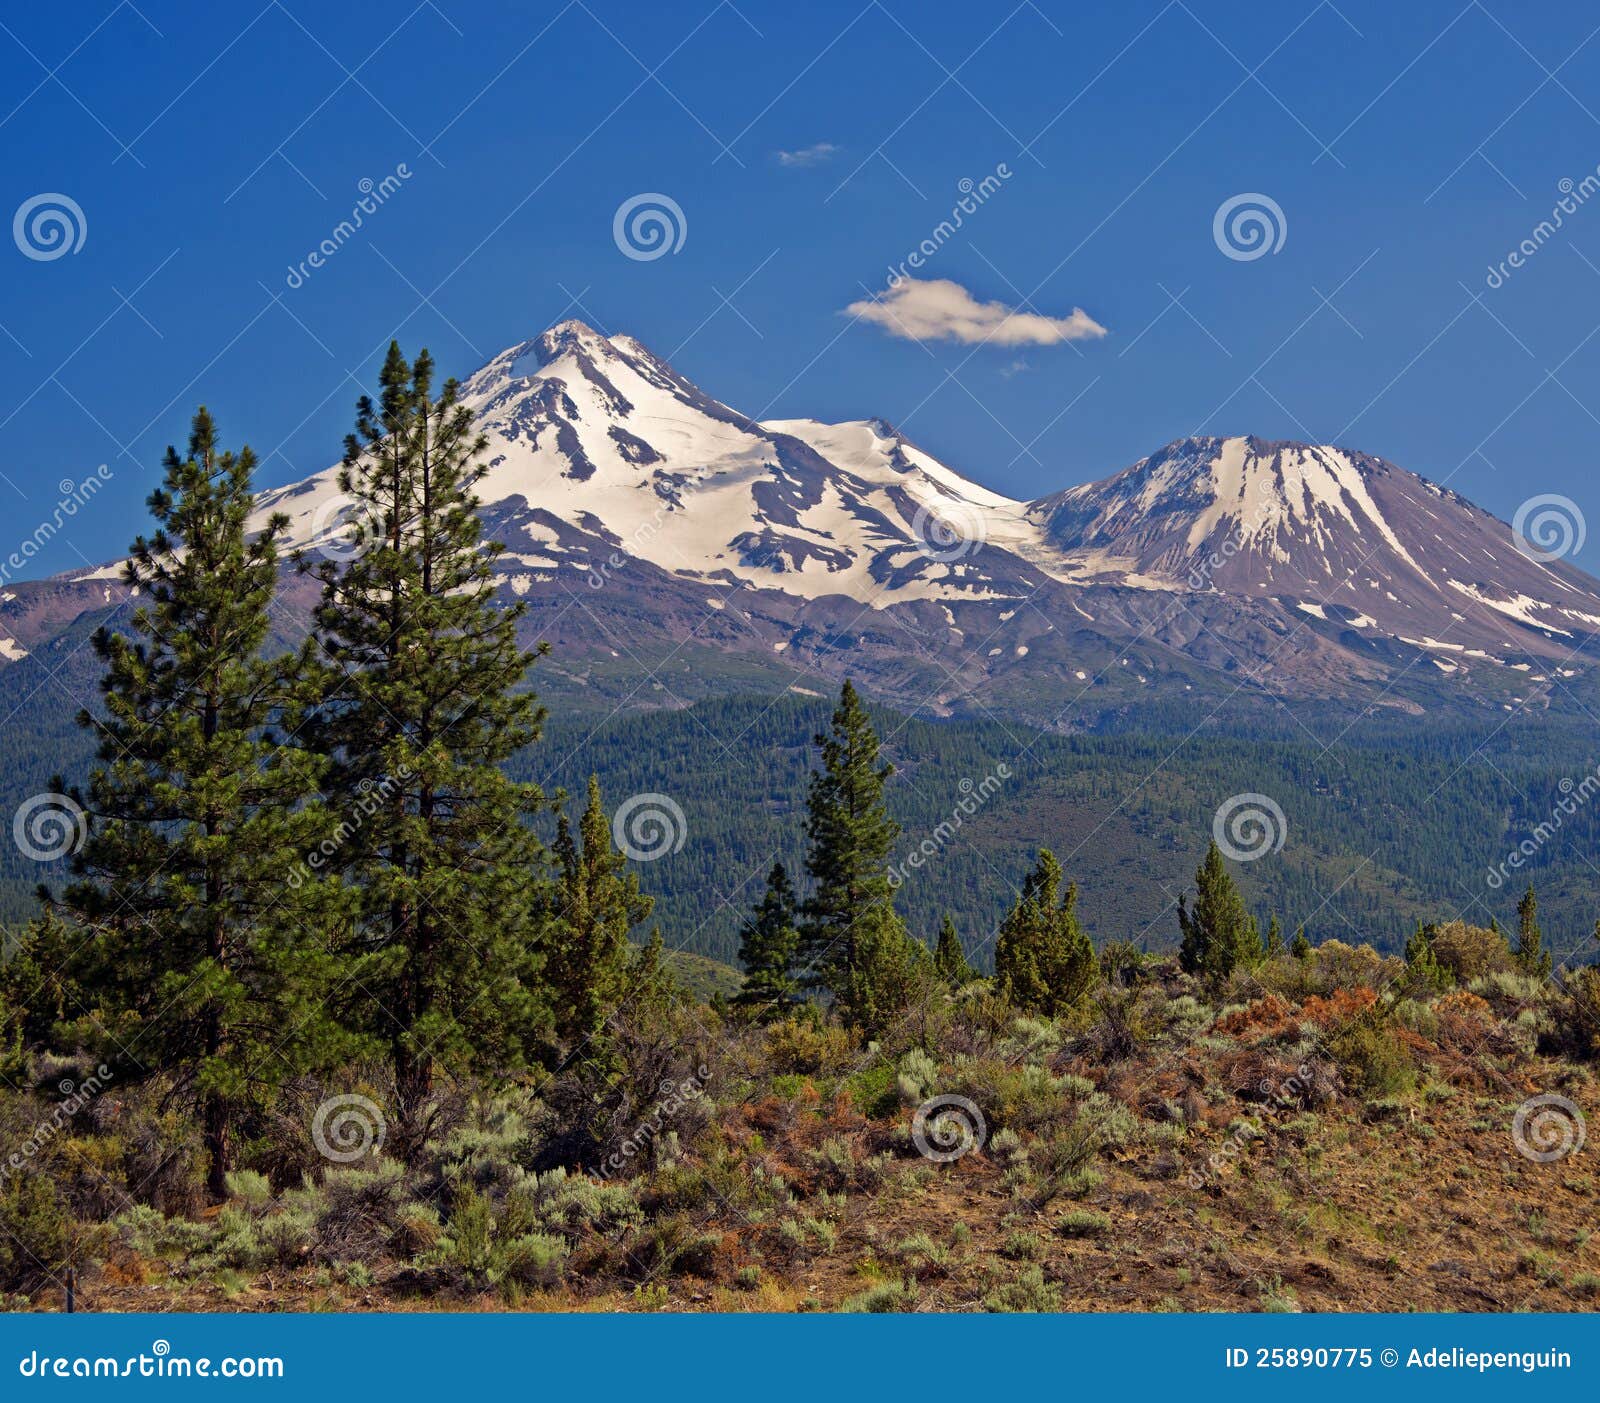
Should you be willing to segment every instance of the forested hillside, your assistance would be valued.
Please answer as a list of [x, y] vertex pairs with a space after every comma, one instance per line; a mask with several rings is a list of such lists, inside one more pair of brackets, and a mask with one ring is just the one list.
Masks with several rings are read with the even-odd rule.
[[[1578, 948], [1600, 914], [1600, 809], [1583, 802], [1500, 890], [1487, 885], [1488, 869], [1555, 812], [1566, 779], [1575, 787], [1594, 769], [1592, 723], [1542, 712], [1492, 724], [1417, 725], [1412, 718], [1352, 721], [1347, 713], [1252, 713], [1248, 728], [1227, 711], [1191, 737], [1199, 718], [1174, 707], [1118, 718], [1118, 730], [1065, 736], [967, 720], [922, 720], [874, 709], [897, 773], [888, 786], [889, 807], [904, 826], [898, 857], [928, 840], [937, 850], [906, 876], [898, 898], [916, 933], [930, 941], [947, 910], [979, 962], [1038, 845], [1051, 845], [1083, 888], [1084, 920], [1096, 940], [1126, 937], [1159, 951], [1177, 943], [1175, 901], [1202, 851], [1218, 804], [1235, 793], [1263, 793], [1280, 803], [1289, 825], [1282, 851], [1241, 866], [1241, 886], [1263, 921], [1275, 911], [1285, 928], [1398, 949], [1416, 920], [1448, 911], [1510, 927], [1524, 876], [1534, 878], [1556, 947]], [[638, 868], [668, 946], [731, 962], [739, 925], [773, 857], [797, 863], [812, 737], [827, 715], [828, 701], [799, 695], [706, 697], [686, 708], [595, 710], [592, 697], [554, 696], [545, 738], [512, 762], [517, 775], [579, 796], [590, 772], [599, 775], [609, 808], [636, 794], [665, 794], [685, 813], [682, 847]], [[11, 711], [23, 685], [61, 697], [30, 733], [12, 720], [0, 801], [8, 813], [57, 773], [82, 774], [93, 740], [71, 723], [72, 704], [57, 683], [17, 667], [0, 676], [0, 702]], [[31, 916], [41, 869], [7, 843], [0, 851], [0, 919], [15, 923]], [[974, 807], [943, 842], [934, 830], [957, 815], [963, 798]]]
[[[1499, 891], [1487, 885], [1488, 868], [1555, 810], [1564, 778], [1579, 783], [1592, 769], [1592, 727], [1542, 714], [1503, 727], [1443, 728], [1325, 716], [1260, 721], [1251, 735], [1214, 727], [1188, 737], [1172, 715], [1153, 733], [1060, 736], [967, 721], [921, 721], [878, 709], [874, 714], [897, 772], [887, 787], [888, 806], [904, 827], [896, 858], [929, 841], [937, 849], [906, 876], [897, 901], [915, 931], [931, 943], [943, 912], [953, 913], [965, 944], [986, 964], [985, 946], [1040, 845], [1052, 847], [1083, 891], [1081, 915], [1097, 942], [1120, 937], [1165, 950], [1177, 943], [1176, 901], [1203, 851], [1217, 806], [1236, 793], [1264, 793], [1283, 807], [1288, 831], [1281, 852], [1240, 866], [1241, 887], [1264, 925], [1274, 911], [1285, 928], [1398, 950], [1417, 919], [1450, 912], [1509, 928], [1526, 876], [1534, 878], [1556, 948], [1580, 948], [1600, 913], [1600, 876], [1587, 859], [1600, 845], [1600, 813], [1583, 804]], [[529, 775], [576, 793], [595, 771], [613, 808], [635, 793], [664, 793], [685, 815], [683, 847], [639, 868], [668, 943], [727, 960], [737, 948], [737, 928], [775, 855], [792, 868], [798, 861], [811, 738], [827, 717], [827, 700], [791, 697], [708, 699], [686, 709], [552, 722], [547, 741], [524, 758]], [[1344, 738], [1324, 751], [1312, 733], [1333, 739], [1348, 726]], [[939, 824], [960, 818], [953, 836], [937, 837]]]

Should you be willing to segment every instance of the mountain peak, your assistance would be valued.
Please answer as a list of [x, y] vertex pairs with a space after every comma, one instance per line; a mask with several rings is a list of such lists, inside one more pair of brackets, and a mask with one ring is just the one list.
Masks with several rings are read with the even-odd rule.
[[568, 319], [553, 325], [536, 337], [532, 343], [539, 356], [541, 365], [549, 364], [564, 354], [575, 352], [586, 353], [592, 356], [604, 356], [613, 351], [612, 343], [601, 333], [579, 319]]

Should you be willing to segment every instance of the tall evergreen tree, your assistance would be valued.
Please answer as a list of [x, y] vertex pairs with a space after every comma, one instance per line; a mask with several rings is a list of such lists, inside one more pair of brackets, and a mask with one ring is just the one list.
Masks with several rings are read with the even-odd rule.
[[951, 989], [960, 988], [972, 980], [974, 972], [967, 958], [952, 918], [948, 913], [943, 918], [933, 958], [934, 971]]
[[100, 732], [99, 763], [85, 792], [73, 795], [90, 817], [90, 835], [73, 862], [74, 878], [56, 909], [93, 935], [82, 952], [81, 980], [94, 1010], [78, 1034], [131, 1054], [117, 1062], [120, 1077], [167, 1071], [198, 1106], [213, 1197], [224, 1197], [236, 1119], [289, 1072], [333, 1055], [337, 1035], [321, 1011], [331, 969], [329, 954], [312, 931], [311, 889], [286, 885], [286, 877], [325, 834], [327, 814], [303, 802], [315, 793], [322, 764], [314, 754], [277, 743], [273, 728], [287, 714], [297, 658], [264, 659], [284, 518], [275, 515], [254, 538], [247, 535], [254, 455], [223, 451], [204, 407], [194, 417], [187, 455], [168, 449], [162, 485], [147, 500], [157, 530], [134, 541], [125, 577], [149, 601], [133, 615], [131, 637], [102, 628], [93, 643], [103, 664], [104, 717], [80, 713], [79, 722]]
[[313, 747], [332, 758], [327, 790], [350, 830], [338, 855], [346, 878], [361, 895], [352, 946], [360, 956], [355, 985], [368, 996], [359, 1021], [386, 1041], [395, 1065], [399, 1147], [414, 1154], [426, 1131], [426, 1110], [439, 1067], [514, 1068], [544, 1031], [549, 1016], [536, 983], [548, 857], [526, 821], [544, 802], [538, 787], [508, 779], [501, 763], [539, 736], [544, 713], [523, 683], [538, 652], [521, 648], [515, 633], [522, 606], [498, 604], [492, 567], [503, 548], [482, 539], [474, 488], [484, 472], [484, 436], [475, 432], [452, 379], [435, 396], [433, 362], [425, 350], [411, 366], [392, 342], [382, 371], [380, 400], [362, 397], [340, 475], [340, 488], [352, 501], [348, 562], [325, 561], [315, 568], [324, 590], [316, 615], [325, 694], [309, 733]]
[[1273, 913], [1270, 917], [1264, 953], [1266, 958], [1272, 959], [1282, 955], [1284, 951], [1281, 929], [1277, 915]]
[[769, 873], [762, 899], [741, 930], [739, 957], [745, 973], [744, 986], [734, 1000], [734, 1005], [754, 1011], [762, 1020], [783, 1017], [800, 1002], [800, 985], [794, 968], [799, 940], [797, 925], [797, 898], [783, 863], [776, 861]]
[[554, 853], [558, 870], [546, 976], [554, 1006], [557, 1035], [573, 1043], [600, 1034], [608, 1015], [622, 1000], [629, 981], [629, 932], [648, 918], [654, 901], [640, 892], [637, 875], [627, 870], [627, 857], [615, 848], [597, 777], [591, 775], [576, 838], [565, 813], [559, 819]]
[[1226, 978], [1236, 967], [1252, 967], [1260, 962], [1264, 956], [1256, 920], [1248, 914], [1214, 839], [1196, 875], [1196, 897], [1192, 912], [1184, 896], [1180, 896], [1178, 912], [1181, 933], [1180, 964], [1185, 971], [1219, 981]]
[[1305, 959], [1312, 953], [1312, 947], [1306, 935], [1305, 928], [1302, 923], [1297, 929], [1290, 947], [1290, 953], [1297, 959]]
[[1063, 875], [1059, 864], [1049, 849], [1041, 849], [1035, 866], [1025, 879], [1020, 898], [1002, 923], [997, 938], [995, 956], [996, 979], [1002, 993], [1020, 1009], [1053, 1017], [1073, 1007], [1092, 987], [1097, 970], [1093, 947], [1076, 914], [1078, 887], [1071, 882], [1058, 897]]
[[868, 1031], [878, 1028], [910, 993], [927, 952], [910, 940], [895, 909], [887, 859], [900, 827], [887, 813], [882, 790], [894, 767], [879, 758], [879, 743], [853, 684], [846, 679], [827, 732], [814, 737], [821, 753], [821, 768], [812, 775], [808, 800], [808, 871], [815, 891], [802, 910], [800, 961], [808, 986], [829, 990], [846, 1020]]
[[1518, 965], [1523, 972], [1532, 976], [1548, 978], [1553, 968], [1553, 955], [1542, 948], [1542, 934], [1537, 915], [1537, 902], [1531, 880], [1517, 906], [1519, 939], [1515, 955]]

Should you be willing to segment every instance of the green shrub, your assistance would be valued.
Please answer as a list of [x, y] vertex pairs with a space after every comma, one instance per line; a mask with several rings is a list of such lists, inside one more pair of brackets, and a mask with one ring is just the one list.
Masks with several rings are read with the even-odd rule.
[[1437, 928], [1433, 933], [1430, 944], [1435, 960], [1462, 984], [1496, 972], [1510, 972], [1513, 967], [1513, 958], [1507, 942], [1499, 932], [1453, 920]]
[[492, 1276], [495, 1283], [508, 1280], [523, 1286], [546, 1287], [560, 1283], [569, 1249], [565, 1239], [551, 1234], [532, 1232], [508, 1239], [496, 1245], [492, 1260]]
[[57, 1278], [68, 1264], [72, 1242], [72, 1221], [49, 1180], [39, 1175], [25, 1173], [9, 1178], [0, 1192], [0, 1290], [33, 1292]]
[[561, 1232], [573, 1238], [590, 1231], [610, 1233], [637, 1226], [643, 1220], [643, 1211], [637, 1195], [628, 1185], [599, 1183], [580, 1176], [569, 1176], [566, 1170], [558, 1168], [533, 1176], [515, 1192], [515, 1197], [524, 1195], [533, 1221], [550, 1231]]
[[1398, 1039], [1392, 1026], [1369, 1017], [1361, 1018], [1338, 1031], [1329, 1041], [1329, 1049], [1350, 1081], [1369, 1098], [1395, 1097], [1410, 1091], [1415, 1086], [1415, 1070], [1409, 1052]]
[[798, 1017], [770, 1025], [765, 1031], [765, 1047], [767, 1063], [774, 1071], [805, 1074], [828, 1073], [842, 1070], [854, 1060], [855, 1048], [848, 1031], [835, 1025], [818, 1023], [814, 1018]]
[[231, 1197], [241, 1200], [251, 1209], [258, 1210], [265, 1208], [272, 1200], [272, 1189], [265, 1175], [250, 1170], [235, 1170], [226, 1175], [227, 1191]]
[[1021, 1229], [1007, 1234], [1000, 1247], [1000, 1255], [1010, 1260], [1019, 1261], [1028, 1261], [1037, 1260], [1042, 1252], [1041, 1242], [1032, 1234]]
[[913, 1282], [888, 1281], [877, 1284], [864, 1291], [845, 1300], [838, 1308], [840, 1313], [886, 1313], [907, 1312], [915, 1309], [917, 1300], [916, 1288]]
[[1057, 1222], [1057, 1231], [1064, 1237], [1080, 1238], [1102, 1236], [1110, 1231], [1111, 1221], [1105, 1214], [1089, 1210], [1075, 1210], [1064, 1214]]
[[824, 1141], [820, 1147], [809, 1152], [807, 1158], [824, 1184], [836, 1189], [848, 1187], [854, 1182], [856, 1175], [856, 1160], [854, 1148], [849, 1140], [840, 1136], [831, 1136]]
[[921, 1049], [911, 1049], [900, 1059], [895, 1085], [899, 1099], [903, 1105], [912, 1106], [919, 1104], [936, 1093], [940, 1075], [938, 1065], [930, 1055]]
[[263, 1251], [273, 1263], [282, 1266], [293, 1266], [306, 1259], [310, 1254], [315, 1238], [315, 1219], [310, 1211], [299, 1208], [287, 1208], [262, 1218], [257, 1225], [257, 1233]]
[[258, 1232], [256, 1219], [247, 1211], [231, 1204], [222, 1208], [213, 1225], [211, 1239], [204, 1254], [205, 1263], [247, 1271], [256, 1270], [268, 1264], [272, 1256], [264, 1245]]
[[1058, 1311], [1061, 1306], [1060, 1287], [1046, 1281], [1041, 1268], [1035, 1265], [1023, 1270], [1014, 1280], [991, 1291], [983, 1299], [983, 1309], [993, 1313], [1045, 1313]]
[[289, 1196], [294, 1206], [317, 1205], [315, 1227], [318, 1255], [327, 1263], [371, 1258], [389, 1247], [405, 1197], [405, 1175], [402, 1166], [385, 1160], [375, 1168], [342, 1168], [329, 1170], [320, 1189]]

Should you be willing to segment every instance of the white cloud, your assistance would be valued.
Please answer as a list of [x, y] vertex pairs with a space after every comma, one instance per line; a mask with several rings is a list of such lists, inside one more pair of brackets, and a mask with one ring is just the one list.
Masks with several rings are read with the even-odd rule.
[[998, 301], [980, 302], [953, 280], [903, 278], [893, 283], [878, 297], [849, 304], [844, 313], [877, 324], [893, 336], [918, 341], [946, 340], [1002, 346], [1043, 345], [1103, 337], [1107, 330], [1078, 307], [1064, 318], [1019, 311]]
[[834, 144], [827, 142], [821, 142], [794, 151], [780, 150], [775, 153], [778, 163], [784, 167], [799, 168], [811, 167], [827, 162], [836, 154], [839, 148]]

